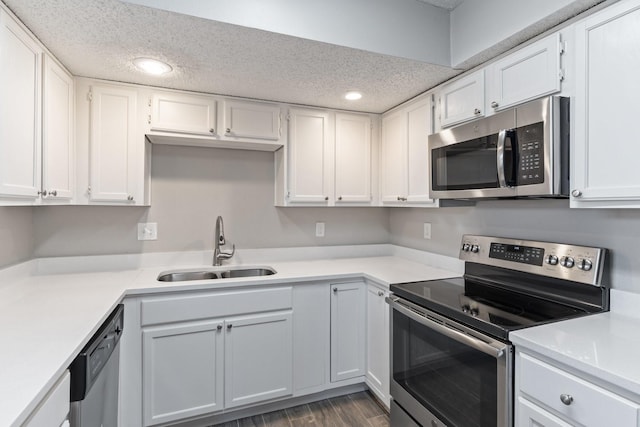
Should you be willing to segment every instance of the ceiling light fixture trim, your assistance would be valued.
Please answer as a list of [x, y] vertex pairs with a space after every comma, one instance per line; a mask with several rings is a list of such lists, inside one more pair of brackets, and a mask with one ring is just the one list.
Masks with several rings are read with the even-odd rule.
[[142, 57], [138, 57], [133, 60], [133, 64], [140, 70], [148, 74], [160, 76], [169, 73], [174, 69], [170, 65], [162, 61], [150, 58]]

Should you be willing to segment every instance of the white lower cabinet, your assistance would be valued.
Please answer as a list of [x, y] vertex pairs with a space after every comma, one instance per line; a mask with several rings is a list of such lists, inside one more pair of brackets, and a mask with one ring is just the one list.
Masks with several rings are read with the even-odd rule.
[[330, 374], [331, 382], [335, 382], [365, 375], [365, 289], [365, 282], [356, 282], [331, 284], [331, 367]]
[[153, 328], [143, 331], [143, 367], [144, 425], [152, 425], [172, 421], [213, 412], [223, 408], [223, 385], [224, 337], [222, 320], [211, 320], [203, 322], [197, 322]]
[[389, 408], [390, 403], [389, 380], [390, 371], [389, 344], [390, 333], [389, 328], [389, 306], [385, 300], [388, 295], [388, 291], [382, 288], [372, 284], [367, 284], [366, 311], [366, 325], [367, 335], [366, 358], [366, 383], [375, 395]]
[[600, 427], [598, 426], [636, 427], [640, 421], [640, 404], [607, 389], [605, 384], [596, 384], [585, 378], [578, 372], [572, 372], [551, 360], [544, 360], [521, 349], [516, 354], [516, 411], [515, 418], [520, 426], [552, 427], [574, 425]]

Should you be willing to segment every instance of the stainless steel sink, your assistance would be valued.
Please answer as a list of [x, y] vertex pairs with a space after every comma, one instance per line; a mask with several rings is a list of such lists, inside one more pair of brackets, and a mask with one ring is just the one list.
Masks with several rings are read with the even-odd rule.
[[165, 272], [160, 274], [157, 279], [158, 281], [167, 282], [173, 282], [197, 280], [210, 280], [245, 277], [251, 277], [272, 275], [276, 273], [276, 271], [269, 267], [238, 267], [238, 268], [207, 270], [185, 271], [181, 271]]

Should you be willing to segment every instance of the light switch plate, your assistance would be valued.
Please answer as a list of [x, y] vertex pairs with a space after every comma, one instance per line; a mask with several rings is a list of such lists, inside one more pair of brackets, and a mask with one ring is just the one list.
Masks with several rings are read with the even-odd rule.
[[431, 223], [429, 223], [425, 222], [423, 228], [423, 235], [424, 239], [431, 239]]
[[138, 223], [137, 236], [138, 240], [157, 240], [157, 223]]
[[324, 237], [325, 235], [325, 223], [323, 222], [317, 222], [316, 225], [316, 231], [315, 233], [316, 237]]

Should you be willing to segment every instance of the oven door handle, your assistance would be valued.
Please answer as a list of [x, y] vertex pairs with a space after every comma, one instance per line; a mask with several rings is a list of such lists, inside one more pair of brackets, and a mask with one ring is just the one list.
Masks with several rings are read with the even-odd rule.
[[434, 321], [416, 312], [414, 308], [409, 308], [399, 301], [399, 298], [391, 298], [387, 297], [386, 300], [391, 307], [399, 312], [422, 325], [442, 334], [456, 341], [469, 346], [475, 349], [493, 357], [499, 359], [503, 356], [508, 345], [500, 342], [488, 343], [440, 323]]

